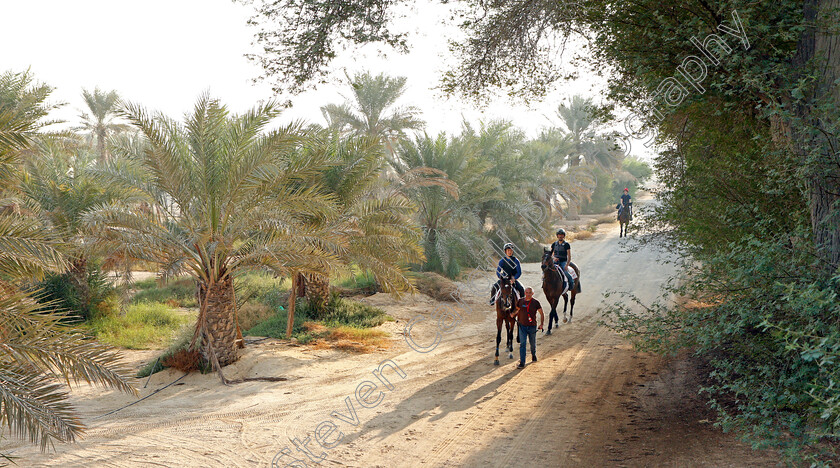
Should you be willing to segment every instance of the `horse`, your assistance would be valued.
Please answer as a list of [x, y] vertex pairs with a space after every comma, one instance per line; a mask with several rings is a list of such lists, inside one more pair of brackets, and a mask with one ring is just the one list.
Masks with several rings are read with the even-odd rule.
[[[571, 288], [564, 281], [562, 275], [555, 266], [549, 249], [544, 248], [544, 253], [541, 265], [543, 273], [543, 281], [542, 288], [546, 298], [551, 306], [548, 329], [546, 334], [550, 336], [553, 324], [559, 325], [558, 321], [559, 319], [556, 308], [560, 297], [564, 297], [563, 324], [572, 320], [576, 295], [580, 292], [580, 271], [574, 263], [570, 263], [577, 276]], [[568, 320], [566, 314], [569, 303], [569, 293], [571, 293], [571, 307], [569, 310]]]
[[509, 358], [513, 359], [513, 337], [514, 323], [515, 319], [511, 317], [511, 313], [516, 310], [516, 298], [513, 285], [508, 279], [501, 281], [499, 297], [496, 302], [496, 322], [497, 328], [496, 345], [496, 349], [494, 365], [499, 365], [499, 346], [501, 339], [501, 333], [502, 323], [506, 324], [505, 325], [507, 337], [506, 347], [509, 352]]
[[619, 211], [618, 219], [620, 224], [620, 237], [626, 237], [627, 233], [627, 227], [629, 223], [630, 219], [630, 211], [631, 209], [628, 205]]

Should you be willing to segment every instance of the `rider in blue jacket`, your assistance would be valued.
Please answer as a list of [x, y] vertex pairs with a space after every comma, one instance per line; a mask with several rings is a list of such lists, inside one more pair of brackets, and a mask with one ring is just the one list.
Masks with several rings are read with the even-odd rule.
[[524, 297], [524, 289], [517, 280], [521, 275], [521, 268], [520, 261], [514, 256], [513, 243], [506, 243], [503, 248], [506, 256], [500, 260], [496, 270], [496, 274], [499, 279], [493, 286], [491, 290], [491, 294], [490, 305], [494, 305], [496, 294], [503, 280], [514, 279], [514, 286], [519, 293], [519, 298]]

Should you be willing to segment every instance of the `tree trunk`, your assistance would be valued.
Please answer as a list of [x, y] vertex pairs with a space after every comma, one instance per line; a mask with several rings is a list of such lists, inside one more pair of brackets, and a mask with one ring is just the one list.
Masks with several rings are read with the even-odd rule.
[[223, 367], [236, 361], [238, 357], [237, 351], [239, 347], [238, 336], [241, 336], [237, 322], [236, 314], [233, 279], [229, 276], [222, 280], [211, 285], [201, 282], [199, 284], [199, 300], [200, 314], [197, 325], [201, 340], [203, 358], [212, 364], [214, 355], [219, 365]]
[[812, 229], [814, 233], [815, 246], [820, 256], [835, 270], [840, 264], [840, 181], [840, 148], [837, 136], [837, 113], [840, 108], [840, 94], [838, 86], [840, 78], [840, 36], [837, 32], [840, 24], [840, 0], [806, 0], [804, 4], [804, 19], [808, 27], [802, 32], [793, 61], [795, 67], [803, 69], [816, 59], [816, 81], [811, 99], [801, 101], [794, 110], [798, 121], [793, 124], [792, 138], [794, 147], [806, 168]]
[[306, 277], [306, 293], [309, 304], [317, 311], [323, 311], [330, 297], [330, 281], [328, 276], [313, 274], [308, 274]]
[[109, 159], [105, 146], [105, 139], [106, 133], [104, 129], [98, 129], [97, 132], [97, 149], [100, 163], [107, 163]]
[[[69, 272], [70, 280], [74, 285], [79, 296], [79, 299], [85, 310], [89, 310], [91, 295], [87, 277], [88, 275], [88, 270], [87, 268], [88, 262], [86, 257], [80, 256], [71, 260]], [[85, 317], [89, 319], [93, 317]]]

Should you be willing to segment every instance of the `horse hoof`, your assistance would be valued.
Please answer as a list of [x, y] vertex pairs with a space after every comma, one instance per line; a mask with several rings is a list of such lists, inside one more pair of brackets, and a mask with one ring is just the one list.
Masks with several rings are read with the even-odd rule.
[[563, 322], [563, 323], [567, 323], [568, 319], [564, 317]]
[[546, 331], [546, 335], [551, 335], [551, 331], [550, 329]]
[[497, 358], [494, 362], [495, 367], [496, 366], [499, 366], [500, 364], [499, 360]]

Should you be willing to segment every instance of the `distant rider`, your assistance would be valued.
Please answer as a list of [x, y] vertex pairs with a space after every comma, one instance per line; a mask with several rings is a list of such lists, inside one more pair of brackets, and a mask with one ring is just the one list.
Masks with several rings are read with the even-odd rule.
[[494, 305], [497, 292], [499, 289], [503, 280], [507, 281], [514, 280], [514, 286], [519, 293], [519, 298], [524, 297], [524, 289], [517, 280], [521, 275], [521, 268], [520, 261], [515, 257], [512, 243], [506, 243], [503, 248], [506, 256], [500, 260], [496, 270], [496, 274], [499, 279], [493, 286], [491, 290], [491, 294], [490, 305]]
[[565, 241], [566, 231], [561, 228], [556, 232], [557, 240], [551, 246], [551, 255], [554, 262], [561, 272], [565, 274], [569, 282], [568, 284], [570, 290], [574, 284], [574, 280], [571, 275], [567, 270], [566, 267], [571, 261], [571, 247], [569, 243]]
[[618, 214], [617, 216], [619, 220], [624, 209], [628, 209], [628, 220], [632, 220], [632, 202], [631, 197], [629, 194], [629, 189], [624, 187], [623, 194], [620, 198], [620, 203], [616, 205], [616, 209], [618, 209]]

